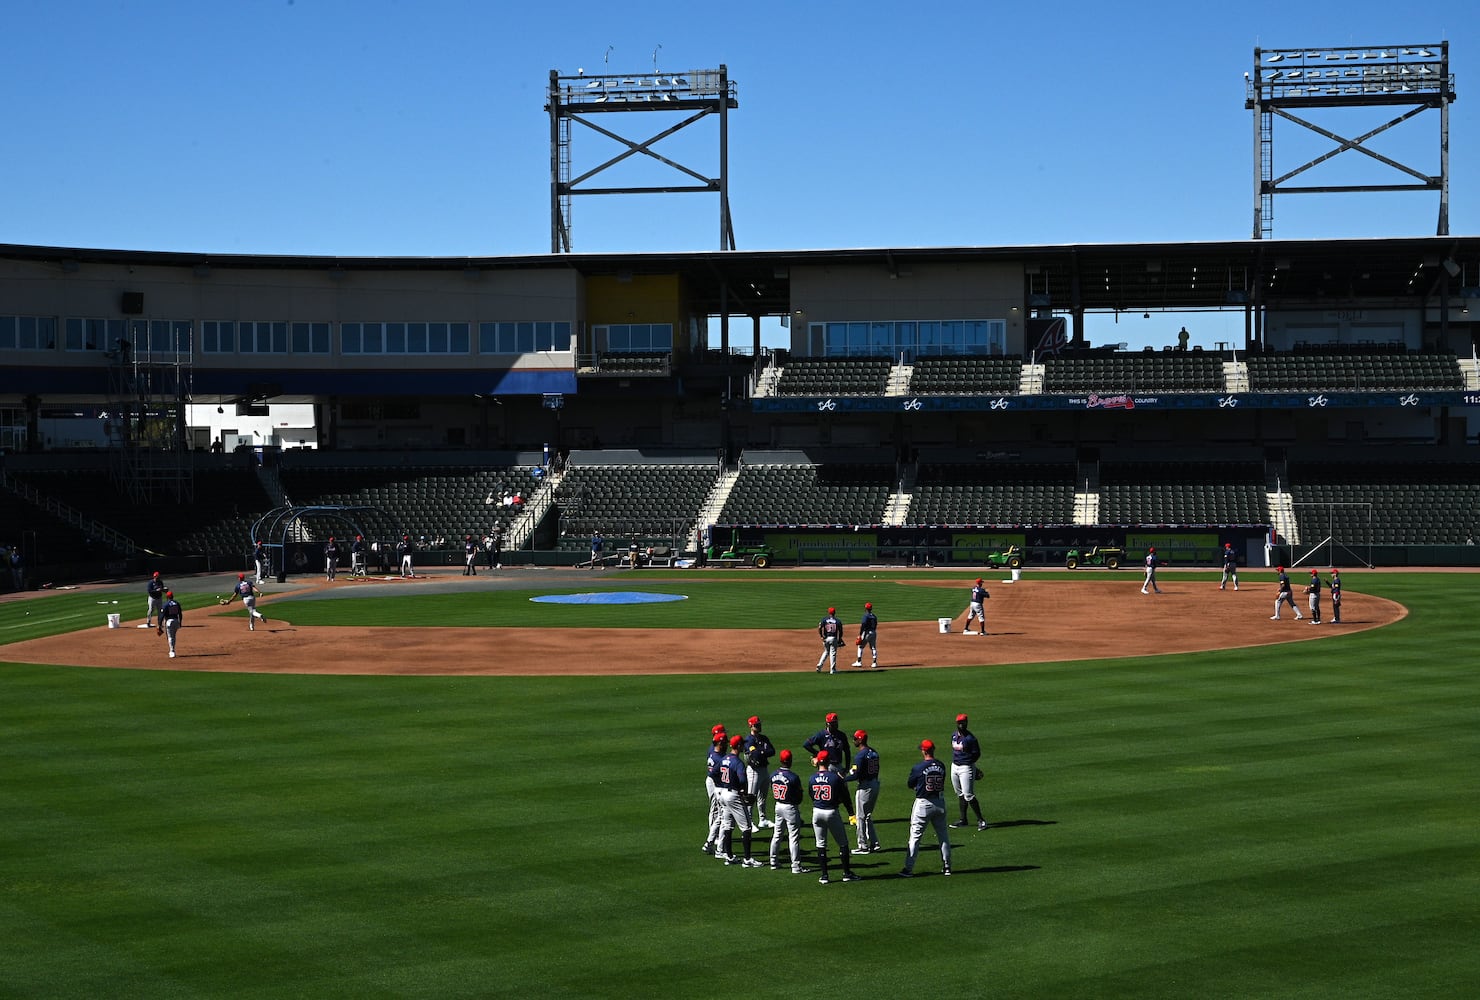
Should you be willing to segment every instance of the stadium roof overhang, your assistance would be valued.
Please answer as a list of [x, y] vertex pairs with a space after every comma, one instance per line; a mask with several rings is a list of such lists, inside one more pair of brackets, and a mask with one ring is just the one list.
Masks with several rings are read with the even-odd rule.
[[472, 257], [355, 257], [236, 255], [0, 245], [0, 258], [50, 261], [61, 267], [97, 263], [221, 270], [231, 269], [344, 272], [455, 271], [473, 276], [482, 272], [571, 269], [585, 276], [678, 274], [695, 311], [709, 315], [780, 316], [792, 311], [790, 269], [800, 265], [877, 267], [881, 276], [905, 277], [920, 264], [1007, 263], [1023, 267], [1026, 306], [1091, 312], [1220, 309], [1279, 304], [1421, 303], [1447, 287], [1456, 295], [1480, 285], [1480, 236], [1395, 238], [897, 248], [602, 254], [554, 254]]

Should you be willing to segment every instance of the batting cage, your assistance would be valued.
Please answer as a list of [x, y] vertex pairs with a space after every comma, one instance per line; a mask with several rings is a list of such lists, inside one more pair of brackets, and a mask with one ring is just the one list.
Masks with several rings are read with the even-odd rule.
[[390, 513], [374, 506], [314, 505], [301, 507], [287, 506], [274, 508], [255, 522], [252, 529], [252, 541], [261, 541], [269, 553], [269, 573], [283, 583], [290, 573], [318, 572], [324, 565], [323, 545], [331, 536], [343, 542], [342, 551], [348, 551], [350, 541], [360, 535], [368, 548], [389, 551], [403, 535], [400, 524]]

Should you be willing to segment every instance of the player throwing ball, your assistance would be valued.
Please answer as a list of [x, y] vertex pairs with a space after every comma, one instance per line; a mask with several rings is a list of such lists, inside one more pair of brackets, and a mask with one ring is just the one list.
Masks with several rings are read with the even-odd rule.
[[266, 624], [266, 617], [256, 609], [259, 592], [251, 581], [247, 580], [244, 574], [239, 573], [237, 582], [230, 597], [220, 602], [224, 607], [239, 597], [249, 613], [249, 630], [255, 630], [255, 622], [260, 619]]

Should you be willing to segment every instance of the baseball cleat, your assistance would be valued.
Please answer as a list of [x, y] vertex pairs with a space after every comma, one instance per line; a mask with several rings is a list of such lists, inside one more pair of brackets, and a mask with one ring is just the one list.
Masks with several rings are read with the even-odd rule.
[[984, 819], [978, 822], [977, 827], [978, 831], [984, 831], [988, 829], [988, 824]]
[[861, 877], [850, 871], [843, 876], [842, 881], [849, 882], [858, 881]]
[[804, 873], [804, 868], [800, 865], [793, 865], [791, 870], [793, 874], [800, 874]]
[[1280, 616], [1278, 615], [1273, 615], [1275, 616], [1271, 616], [1270, 620], [1278, 621], [1281, 620]]
[[942, 876], [950, 876], [952, 873], [950, 866], [944, 866], [942, 872]]
[[168, 656], [169, 654], [169, 658], [176, 658], [176, 653], [174, 650], [170, 650]]
[[703, 853], [712, 855], [714, 853], [715, 849], [713, 844], [709, 842], [705, 842], [700, 848]]
[[867, 846], [860, 845], [854, 849], [853, 854], [866, 854], [870, 853], [870, 849]]
[[906, 869], [899, 872], [898, 875], [901, 878], [912, 878], [914, 874], [911, 870]]
[[759, 868], [764, 867], [764, 864], [759, 860], [751, 858], [746, 858], [742, 863], [743, 866], [749, 868]]
[[830, 883], [830, 879], [827, 875], [823, 875], [818, 878], [819, 883], [825, 885]]
[[777, 862], [774, 860], [772, 860], [769, 865], [771, 870], [778, 870], [779, 867]]
[[967, 826], [965, 819], [960, 821], [951, 823], [950, 828], [956, 829], [963, 828]]

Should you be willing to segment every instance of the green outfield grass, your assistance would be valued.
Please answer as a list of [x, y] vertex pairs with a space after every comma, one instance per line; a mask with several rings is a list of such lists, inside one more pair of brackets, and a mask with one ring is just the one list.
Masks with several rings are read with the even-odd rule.
[[[1026, 997], [1460, 997], [1480, 990], [1480, 671], [1480, 589], [1464, 574], [1343, 574], [1352, 610], [1367, 592], [1404, 602], [1411, 616], [1385, 629], [1284, 646], [1108, 661], [848, 674], [545, 678], [303, 677], [0, 665], [0, 997], [481, 997], [911, 995]], [[757, 712], [777, 745], [798, 748], [830, 709], [869, 732], [885, 763], [879, 831], [887, 853], [858, 859], [864, 882], [818, 886], [815, 876], [725, 867], [699, 852], [706, 812], [700, 767], [710, 725], [722, 721], [735, 733]], [[712, 625], [743, 658], [743, 624], [810, 628], [829, 603], [851, 612], [870, 599], [895, 618], [958, 613], [965, 592], [902, 587], [866, 574], [732, 574], [667, 580], [644, 574], [569, 589], [677, 589], [691, 599], [671, 605], [576, 609], [580, 625]], [[927, 849], [912, 881], [898, 880], [908, 803], [903, 781], [919, 738], [947, 739], [956, 711], [967, 711], [985, 748], [987, 832], [959, 831], [952, 879]], [[573, 609], [530, 604], [526, 593], [277, 601], [275, 614], [297, 624], [558, 624]], [[96, 597], [62, 594], [0, 606], [0, 642], [70, 627], [98, 627]], [[215, 598], [187, 594], [187, 609]]]

